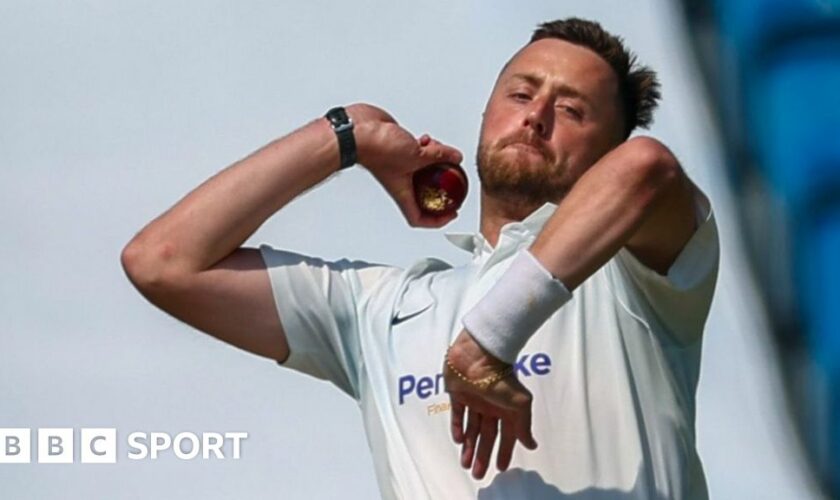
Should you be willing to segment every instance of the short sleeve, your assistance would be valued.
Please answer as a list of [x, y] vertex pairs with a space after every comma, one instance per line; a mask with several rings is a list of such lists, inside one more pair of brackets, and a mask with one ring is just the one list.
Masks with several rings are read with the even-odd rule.
[[391, 266], [351, 260], [328, 261], [274, 248], [265, 244], [260, 246], [260, 252], [267, 268], [275, 303], [290, 351], [289, 356], [281, 365], [330, 382], [355, 399], [359, 398], [359, 370], [362, 363], [359, 336], [359, 324], [360, 304], [390, 281], [401, 270]]
[[697, 194], [697, 209], [698, 227], [664, 276], [644, 265], [626, 248], [621, 249], [614, 260], [619, 269], [619, 275], [632, 282], [631, 290], [626, 290], [629, 306], [642, 316], [651, 311], [674, 339], [683, 344], [689, 343], [701, 337], [716, 285], [719, 262], [719, 239], [714, 213], [703, 194]]

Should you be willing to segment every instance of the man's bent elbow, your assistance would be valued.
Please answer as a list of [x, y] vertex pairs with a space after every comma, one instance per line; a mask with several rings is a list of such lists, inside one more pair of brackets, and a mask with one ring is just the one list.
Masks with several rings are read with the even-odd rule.
[[650, 204], [676, 186], [683, 174], [679, 162], [671, 151], [658, 140], [644, 136], [637, 136], [627, 141], [625, 145], [627, 149], [627, 160], [624, 166], [625, 174], [631, 177], [629, 185], [635, 185], [639, 191], [640, 199], [642, 203]]
[[165, 243], [153, 246], [145, 244], [136, 237], [127, 244], [121, 253], [121, 265], [127, 277], [136, 288], [145, 295], [153, 294], [165, 288], [170, 287], [177, 281], [170, 262], [172, 258], [172, 246]]

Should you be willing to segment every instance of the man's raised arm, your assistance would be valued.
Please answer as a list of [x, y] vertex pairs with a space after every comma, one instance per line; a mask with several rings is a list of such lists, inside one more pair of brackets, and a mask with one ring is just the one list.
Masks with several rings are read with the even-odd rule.
[[[266, 268], [258, 250], [240, 247], [269, 217], [296, 197], [336, 172], [340, 164], [340, 152], [335, 133], [326, 119], [319, 118], [284, 137], [270, 143], [218, 173], [193, 190], [171, 208], [145, 226], [125, 247], [121, 256], [122, 265], [130, 280], [149, 301], [175, 317], [221, 340], [256, 354], [281, 361], [287, 358], [289, 350], [275, 305]], [[396, 202], [411, 226], [438, 227], [448, 222], [455, 215], [439, 218], [421, 215], [414, 202], [410, 179], [414, 171], [436, 161], [461, 162], [460, 152], [435, 141], [419, 140], [400, 127], [390, 115], [375, 106], [356, 104], [346, 108], [354, 124], [358, 163], [366, 166]]]
[[[461, 331], [446, 356], [452, 365], [444, 365], [444, 375], [452, 401], [452, 435], [456, 443], [462, 444], [462, 465], [472, 467], [475, 477], [483, 477], [489, 466], [489, 459], [497, 433], [494, 424], [496, 419], [502, 420], [502, 434], [497, 464], [501, 471], [508, 466], [514, 444], [518, 439], [529, 448], [537, 447], [531, 431], [531, 393], [514, 377], [507, 377], [484, 391], [460, 380], [450, 366], [466, 374], [469, 379], [478, 380], [503, 371], [507, 364], [486, 347], [491, 344], [520, 346], [554, 310], [548, 306], [570, 299], [569, 291], [576, 288], [615, 255], [622, 247], [626, 247], [645, 265], [664, 275], [696, 230], [695, 199], [703, 196], [684, 173], [675, 157], [664, 145], [651, 138], [637, 137], [623, 143], [604, 156], [582, 175], [556, 209], [528, 251], [547, 273], [534, 279], [541, 282], [557, 278], [566, 288], [560, 298], [554, 288], [530, 289], [525, 286], [513, 286], [504, 278], [515, 279], [534, 266], [520, 269], [514, 264], [474, 310], [491, 321], [472, 320], [474, 324], [484, 327], [482, 331]], [[465, 411], [468, 407], [472, 411], [480, 413], [490, 422], [479, 429], [470, 421], [464, 430]], [[502, 320], [512, 324], [499, 329]], [[489, 337], [491, 342], [477, 342], [478, 333], [482, 341]]]

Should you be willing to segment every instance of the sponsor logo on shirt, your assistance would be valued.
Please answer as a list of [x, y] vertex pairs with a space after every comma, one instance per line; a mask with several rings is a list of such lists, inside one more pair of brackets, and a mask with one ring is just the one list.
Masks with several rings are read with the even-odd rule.
[[[412, 374], [403, 375], [399, 377], [397, 387], [399, 405], [403, 405], [407, 401], [415, 397], [423, 400], [444, 392], [443, 374], [441, 372], [434, 375], [419, 376]], [[534, 376], [544, 376], [550, 373], [552, 361], [547, 353], [540, 352], [532, 354], [521, 354], [514, 366], [514, 373], [521, 378], [528, 378]], [[434, 413], [449, 409], [447, 404], [447, 408], [438, 408]]]

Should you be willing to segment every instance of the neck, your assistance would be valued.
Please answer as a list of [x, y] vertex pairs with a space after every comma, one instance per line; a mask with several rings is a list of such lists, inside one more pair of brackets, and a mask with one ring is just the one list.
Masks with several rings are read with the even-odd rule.
[[489, 195], [482, 188], [481, 197], [480, 231], [487, 242], [494, 248], [497, 244], [500, 231], [503, 226], [508, 223], [522, 220], [539, 207], [532, 203], [511, 201], [510, 199], [505, 200]]

